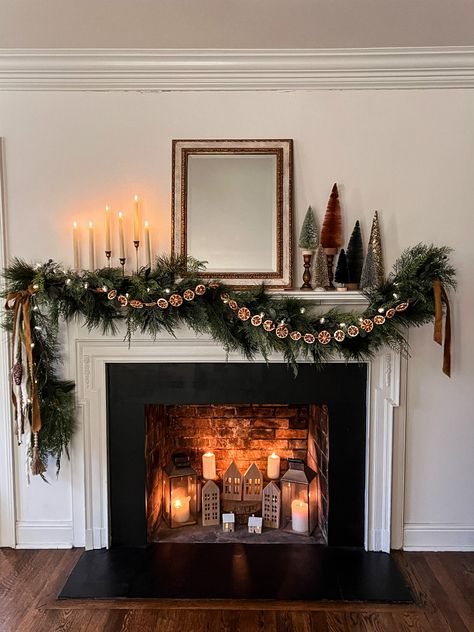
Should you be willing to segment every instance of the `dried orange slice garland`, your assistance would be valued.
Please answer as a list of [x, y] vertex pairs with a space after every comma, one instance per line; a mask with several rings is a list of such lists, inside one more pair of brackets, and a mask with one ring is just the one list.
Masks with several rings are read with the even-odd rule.
[[[241, 305], [226, 291], [219, 294], [220, 300], [229, 307], [240, 320], [244, 322], [249, 321], [253, 327], [263, 326], [263, 330], [268, 333], [274, 333], [280, 339], [290, 338], [294, 343], [302, 340], [310, 346], [317, 341], [322, 345], [327, 345], [333, 340], [337, 343], [343, 343], [346, 337], [353, 338], [358, 336], [361, 330], [368, 334], [374, 330], [375, 326], [380, 327], [399, 313], [405, 311], [409, 306], [409, 301], [402, 301], [387, 309], [379, 308], [378, 313], [372, 317], [360, 318], [358, 324], [340, 323], [337, 329], [332, 333], [326, 329], [316, 332], [301, 332], [297, 330], [291, 330], [283, 320], [276, 324], [270, 318], [264, 319], [265, 315], [261, 313], [253, 315], [248, 307]], [[99, 288], [93, 290], [94, 292], [107, 293], [108, 300], [117, 300], [121, 308], [125, 308], [129, 306], [135, 309], [160, 307], [163, 311], [170, 307], [177, 308], [181, 307], [185, 301], [191, 302], [205, 294], [208, 288], [213, 289], [218, 289], [220, 285], [217, 281], [212, 281], [206, 285], [202, 282], [193, 289], [185, 289], [182, 294], [174, 292], [167, 299], [163, 297], [153, 301], [146, 302], [136, 299], [130, 299], [128, 295], [118, 295], [116, 290], [110, 290]], [[324, 323], [325, 319], [321, 316], [320, 323]]]

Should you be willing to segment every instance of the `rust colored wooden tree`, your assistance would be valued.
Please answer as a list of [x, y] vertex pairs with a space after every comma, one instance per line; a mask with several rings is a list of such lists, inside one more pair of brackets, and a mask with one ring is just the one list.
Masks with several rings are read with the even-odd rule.
[[322, 227], [320, 240], [325, 252], [327, 258], [329, 282], [329, 287], [334, 289], [333, 280], [333, 263], [335, 254], [342, 244], [342, 218], [337, 185], [336, 182], [333, 186], [328, 203]]

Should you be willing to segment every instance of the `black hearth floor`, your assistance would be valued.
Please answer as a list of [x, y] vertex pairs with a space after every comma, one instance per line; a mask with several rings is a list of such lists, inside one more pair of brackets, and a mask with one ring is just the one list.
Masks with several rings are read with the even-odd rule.
[[289, 545], [199, 544], [157, 543], [144, 548], [117, 548], [84, 552], [59, 595], [59, 599], [115, 599], [120, 598], [215, 599], [367, 601], [372, 602], [408, 603], [413, 601], [410, 589], [390, 555], [353, 549], [300, 544]]

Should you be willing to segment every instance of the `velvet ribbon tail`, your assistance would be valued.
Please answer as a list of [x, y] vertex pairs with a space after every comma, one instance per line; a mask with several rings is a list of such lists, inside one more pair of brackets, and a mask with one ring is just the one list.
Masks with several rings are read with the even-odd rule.
[[443, 355], [443, 365], [442, 370], [449, 378], [451, 374], [451, 319], [449, 299], [440, 279], [435, 279], [433, 283], [435, 310], [434, 332], [433, 337], [434, 341], [441, 345], [443, 344], [443, 334], [442, 330], [443, 318], [443, 303], [446, 307], [445, 322], [444, 342]]
[[[19, 343], [23, 342], [26, 358], [26, 370], [28, 378], [29, 405], [28, 412], [31, 430], [33, 434], [32, 457], [31, 467], [33, 475], [41, 474], [46, 470], [39, 455], [38, 442], [38, 434], [42, 426], [40, 406], [33, 355], [33, 346], [30, 315], [31, 297], [34, 291], [31, 286], [26, 290], [11, 293], [7, 294], [5, 309], [13, 311], [13, 321], [14, 325], [12, 334], [13, 356], [13, 362], [15, 362], [15, 352]], [[17, 411], [19, 403], [13, 388], [12, 393], [13, 405]]]

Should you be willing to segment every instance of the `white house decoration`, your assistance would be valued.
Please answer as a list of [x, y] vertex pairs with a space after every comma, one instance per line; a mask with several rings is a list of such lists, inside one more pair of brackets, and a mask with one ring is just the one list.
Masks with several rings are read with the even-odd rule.
[[216, 483], [209, 479], [202, 488], [202, 525], [205, 526], [218, 525], [220, 522], [220, 491]]
[[235, 514], [231, 513], [226, 513], [222, 515], [223, 532], [234, 532], [235, 530]]
[[250, 533], [261, 534], [262, 532], [262, 527], [263, 519], [262, 517], [250, 516], [248, 520], [248, 532]]
[[235, 500], [239, 501], [242, 500], [242, 476], [234, 460], [232, 462], [225, 472], [223, 479], [223, 491], [222, 498], [226, 500]]
[[243, 484], [243, 500], [246, 501], [262, 500], [263, 477], [256, 463], [252, 463], [246, 471], [244, 475]]
[[263, 515], [263, 522], [265, 527], [277, 529], [280, 525], [281, 489], [272, 481], [263, 489], [263, 507], [262, 511]]

